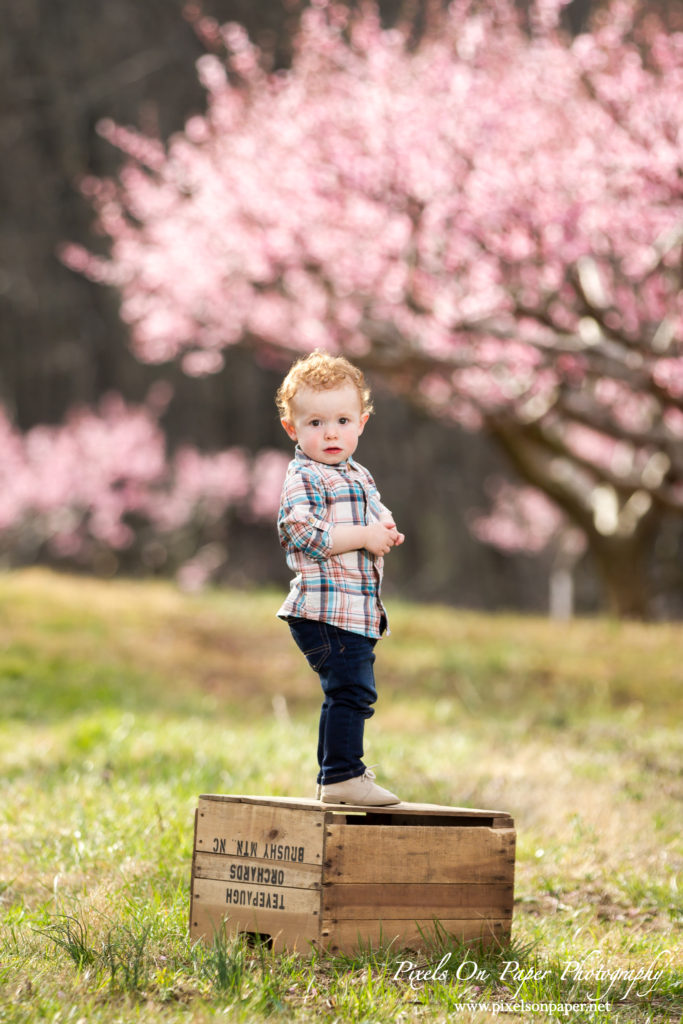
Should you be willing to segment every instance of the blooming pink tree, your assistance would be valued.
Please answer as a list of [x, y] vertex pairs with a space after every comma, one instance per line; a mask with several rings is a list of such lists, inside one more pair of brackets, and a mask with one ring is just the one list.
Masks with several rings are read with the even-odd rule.
[[62, 426], [36, 426], [22, 436], [0, 410], [0, 552], [9, 558], [30, 559], [44, 549], [52, 558], [87, 567], [114, 571], [120, 558], [131, 549], [151, 568], [178, 568], [181, 583], [194, 588], [206, 581], [225, 559], [223, 532], [215, 529], [230, 509], [250, 519], [274, 515], [287, 460], [282, 453], [264, 452], [254, 462], [239, 448], [206, 455], [187, 445], [168, 458], [165, 437], [159, 425], [159, 388], [144, 406], [130, 407], [117, 394], [106, 395], [97, 411], [86, 408], [73, 410]]
[[304, 14], [291, 70], [269, 76], [240, 26], [198, 23], [212, 51], [198, 61], [207, 94], [206, 114], [192, 118], [168, 145], [106, 122], [100, 130], [129, 157], [117, 181], [86, 181], [102, 230], [111, 240], [111, 257], [103, 260], [70, 245], [62, 255], [73, 268], [118, 287], [136, 353], [148, 362], [179, 358], [188, 374], [216, 371], [226, 346], [249, 343], [274, 354], [322, 346], [346, 352], [434, 413], [493, 436], [526, 482], [544, 493], [585, 536], [615, 612], [640, 615], [647, 613], [646, 562], [663, 517], [683, 511], [683, 103], [683, 35], [666, 34], [648, 20], [636, 31], [629, 2], [616, 1], [595, 31], [568, 42], [558, 31], [559, 0], [538, 0], [524, 29], [511, 1], [454, 0], [438, 29], [412, 50], [399, 30], [384, 31], [372, 7], [355, 16], [340, 4], [317, 0]]

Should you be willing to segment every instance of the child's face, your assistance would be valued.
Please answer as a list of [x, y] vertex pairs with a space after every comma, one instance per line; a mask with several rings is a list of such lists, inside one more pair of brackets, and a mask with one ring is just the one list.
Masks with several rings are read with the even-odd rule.
[[350, 384], [333, 389], [317, 390], [305, 387], [297, 391], [291, 403], [291, 419], [282, 419], [282, 425], [291, 439], [298, 442], [305, 454], [316, 461], [329, 465], [339, 464], [354, 453], [369, 415], [361, 412], [361, 398], [356, 388]]

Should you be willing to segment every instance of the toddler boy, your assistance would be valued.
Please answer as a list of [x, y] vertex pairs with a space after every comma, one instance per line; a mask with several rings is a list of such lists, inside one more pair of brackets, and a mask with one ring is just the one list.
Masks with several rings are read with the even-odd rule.
[[399, 798], [376, 783], [374, 773], [362, 762], [364, 723], [373, 713], [377, 696], [373, 670], [375, 644], [388, 624], [380, 596], [384, 554], [405, 540], [382, 502], [370, 473], [352, 458], [373, 406], [361, 371], [344, 358], [317, 351], [294, 363], [278, 390], [276, 400], [283, 427], [297, 446], [282, 489], [277, 531], [290, 568], [296, 573], [278, 616], [287, 620], [295, 641], [320, 679], [324, 695], [319, 722], [318, 755], [318, 795], [323, 802], [378, 806], [399, 803]]

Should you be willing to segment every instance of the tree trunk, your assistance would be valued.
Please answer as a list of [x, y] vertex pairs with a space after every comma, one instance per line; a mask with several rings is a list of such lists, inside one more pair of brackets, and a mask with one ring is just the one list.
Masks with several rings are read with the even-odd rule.
[[653, 522], [649, 521], [643, 528], [628, 536], [591, 534], [588, 538], [589, 546], [602, 582], [609, 611], [618, 618], [647, 620], [652, 617], [652, 596], [649, 578], [649, 567], [653, 532]]
[[571, 486], [554, 470], [552, 453], [544, 449], [542, 440], [534, 430], [519, 424], [489, 422], [488, 426], [491, 434], [522, 478], [542, 491], [562, 509], [571, 523], [581, 529], [586, 537], [590, 553], [603, 588], [608, 612], [620, 618], [648, 619], [653, 617], [650, 570], [654, 545], [662, 524], [661, 510], [653, 503], [628, 532], [617, 523], [612, 533], [599, 532], [588, 490], [581, 492], [577, 486]]

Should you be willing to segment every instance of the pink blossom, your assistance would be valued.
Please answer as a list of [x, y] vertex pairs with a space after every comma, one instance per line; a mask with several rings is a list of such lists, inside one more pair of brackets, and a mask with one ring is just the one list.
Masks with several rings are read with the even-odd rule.
[[261, 453], [254, 461], [251, 478], [252, 482], [249, 500], [249, 507], [252, 515], [257, 519], [274, 519], [278, 511], [281, 492], [287, 466], [290, 460], [288, 455], [275, 451]]
[[[205, 114], [196, 116], [165, 146], [105, 122], [100, 129], [127, 157], [117, 181], [84, 184], [102, 229], [112, 241], [107, 261], [69, 245], [61, 255], [72, 269], [118, 287], [136, 354], [148, 361], [180, 358], [188, 374], [217, 371], [223, 349], [238, 342], [295, 353], [319, 346], [350, 352], [439, 415], [534, 450], [534, 482], [542, 482], [586, 528], [596, 504], [595, 489], [620, 488], [615, 501], [626, 509], [632, 496], [647, 492], [651, 508], [681, 510], [680, 416], [683, 408], [683, 296], [679, 274], [683, 250], [683, 41], [652, 26], [637, 37], [630, 3], [611, 3], [592, 33], [565, 40], [558, 27], [563, 0], [536, 0], [526, 33], [512, 0], [477, 5], [461, 0], [451, 4], [440, 28], [411, 48], [401, 30], [385, 31], [372, 4], [355, 13], [321, 1], [305, 9], [290, 71], [266, 76], [253, 45], [239, 26], [203, 25], [212, 51], [197, 66], [207, 92]], [[228, 51], [225, 65], [217, 57], [219, 38]], [[667, 472], [651, 470], [655, 455]]]
[[[146, 406], [129, 406], [117, 393], [105, 396], [96, 411], [86, 407], [72, 412], [62, 425], [35, 427], [23, 435], [13, 428], [0, 407], [0, 547], [10, 554], [45, 544], [55, 557], [74, 559], [87, 565], [98, 547], [121, 552], [152, 534], [171, 547], [179, 531], [193, 529], [200, 538], [203, 528], [220, 521], [230, 509], [242, 510], [246, 518], [272, 517], [275, 482], [284, 457], [277, 453], [262, 452], [253, 464], [241, 448], [206, 454], [186, 445], [169, 458], [158, 418], [171, 396], [162, 383], [153, 389]], [[206, 569], [206, 552], [199, 561]]]
[[480, 540], [508, 552], [522, 551], [538, 552], [544, 549], [557, 534], [563, 522], [562, 515], [554, 504], [539, 490], [529, 487], [517, 487], [506, 481], [496, 479], [489, 484], [494, 506], [489, 514], [476, 516], [472, 519], [471, 526], [474, 533]]

